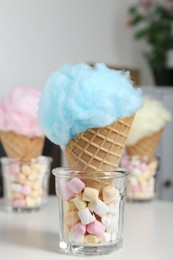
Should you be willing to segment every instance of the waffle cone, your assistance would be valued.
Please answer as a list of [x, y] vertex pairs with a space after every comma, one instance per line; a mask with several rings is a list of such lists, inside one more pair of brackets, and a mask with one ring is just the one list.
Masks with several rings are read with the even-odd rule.
[[87, 181], [87, 185], [93, 187], [97, 187], [97, 189], [101, 189], [110, 182], [110, 179], [99, 182], [97, 178], [97, 171], [114, 171], [118, 168], [119, 164], [126, 141], [131, 125], [133, 121], [134, 115], [122, 118], [114, 122], [110, 125], [102, 128], [95, 128], [89, 129], [85, 132], [78, 135], [76, 139], [72, 139], [69, 143], [66, 148], [66, 156], [68, 167], [72, 170], [81, 170], [85, 172], [85, 176], [91, 177], [94, 179]]
[[12, 131], [5, 132], [1, 131], [1, 141], [3, 146], [6, 153], [9, 158], [16, 158], [22, 160], [28, 160], [32, 158], [35, 158], [41, 155], [44, 143], [44, 138], [42, 137], [29, 138], [29, 137], [22, 135], [20, 135]]
[[138, 141], [135, 145], [131, 146], [127, 146], [126, 149], [127, 154], [131, 156], [135, 155], [142, 156], [147, 156], [149, 160], [154, 157], [163, 132], [163, 129], [161, 129], [153, 134], [142, 139]]

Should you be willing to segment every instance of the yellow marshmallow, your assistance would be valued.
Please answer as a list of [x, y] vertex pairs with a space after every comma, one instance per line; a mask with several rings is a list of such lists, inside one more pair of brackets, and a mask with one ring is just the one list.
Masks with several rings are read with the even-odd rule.
[[117, 196], [116, 188], [112, 185], [109, 185], [105, 187], [105, 189], [104, 187], [102, 191], [103, 201], [107, 204], [111, 203], [116, 200]]
[[64, 201], [64, 208], [65, 212], [72, 211], [77, 209], [74, 203], [72, 202], [74, 201]]
[[30, 167], [29, 166], [24, 164], [23, 166], [22, 164], [21, 170], [23, 174], [27, 176], [31, 174], [32, 171]]
[[78, 213], [78, 211], [76, 210], [74, 211], [68, 211], [66, 215], [66, 224], [72, 226], [76, 224], [80, 219]]
[[86, 235], [84, 238], [84, 242], [87, 244], [96, 244], [100, 242], [100, 240], [97, 236], [93, 235]]
[[15, 182], [17, 182], [21, 184], [24, 184], [26, 179], [26, 177], [23, 173], [19, 173], [15, 179]]
[[84, 191], [83, 192], [83, 200], [86, 201], [92, 202], [96, 202], [98, 201], [99, 191], [96, 189], [88, 187], [85, 187]]
[[35, 207], [36, 205], [36, 200], [33, 198], [29, 196], [27, 197], [26, 198], [26, 206], [29, 207]]
[[31, 169], [34, 171], [40, 172], [41, 167], [40, 164], [36, 163], [35, 163], [31, 165]]
[[17, 199], [24, 199], [24, 195], [18, 192], [12, 192], [10, 197], [14, 200]]
[[80, 195], [76, 197], [71, 201], [73, 201], [75, 205], [78, 210], [82, 210], [82, 209], [86, 208], [87, 204], [86, 202], [82, 200], [82, 196]]

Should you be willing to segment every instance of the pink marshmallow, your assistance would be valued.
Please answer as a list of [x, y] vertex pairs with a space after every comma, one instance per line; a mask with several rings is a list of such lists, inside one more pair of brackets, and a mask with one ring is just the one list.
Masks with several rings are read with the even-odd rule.
[[134, 185], [136, 186], [132, 186], [132, 190], [134, 193], [142, 191], [141, 190], [141, 189], [139, 185]]
[[146, 163], [141, 163], [140, 168], [141, 171], [143, 172], [147, 170], [147, 168], [148, 168]]
[[13, 200], [13, 206], [16, 207], [21, 207], [19, 208], [25, 207], [26, 203], [25, 204], [25, 199], [17, 199]]
[[121, 167], [126, 168], [127, 168], [128, 162], [129, 164], [129, 160], [128, 156], [123, 156], [121, 160]]
[[97, 220], [95, 220], [95, 221], [87, 225], [87, 231], [90, 235], [91, 234], [98, 236], [102, 236], [105, 231], [105, 227], [102, 223]]
[[80, 222], [76, 224], [71, 228], [71, 231], [77, 235], [79, 235], [80, 236], [85, 234], [86, 230], [86, 226], [84, 225]]
[[17, 162], [6, 166], [5, 169], [5, 171], [8, 173], [6, 174], [13, 175], [17, 175], [19, 173], [20, 169], [19, 165]]
[[75, 194], [75, 192], [74, 192], [70, 189], [69, 184], [67, 181], [65, 184], [64, 182], [64, 184], [61, 188], [62, 193], [65, 200], [68, 200], [72, 198]]
[[31, 192], [31, 187], [27, 185], [23, 185], [21, 191], [22, 194], [25, 195], [29, 195]]
[[78, 178], [74, 178], [70, 180], [68, 184], [70, 188], [74, 193], [79, 194], [85, 187], [85, 183], [83, 182]]

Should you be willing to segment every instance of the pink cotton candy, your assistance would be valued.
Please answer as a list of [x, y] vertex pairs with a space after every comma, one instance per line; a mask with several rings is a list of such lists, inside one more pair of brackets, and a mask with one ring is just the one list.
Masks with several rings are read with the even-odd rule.
[[31, 138], [39, 136], [43, 136], [43, 133], [40, 128], [37, 119], [37, 110], [40, 97], [41, 94], [39, 90], [31, 87], [23, 86], [25, 87], [19, 87], [15, 89], [14, 90], [10, 96], [0, 102], [0, 130], [5, 131], [14, 131], [15, 133], [27, 136]]
[[85, 183], [83, 182], [78, 178], [74, 178], [69, 181], [69, 186], [72, 191], [77, 194], [79, 194], [85, 187]]
[[90, 234], [92, 234], [98, 236], [104, 235], [103, 234], [105, 231], [105, 227], [100, 221], [96, 220], [95, 221], [87, 225], [87, 232]]
[[77, 235], [84, 235], [86, 231], [86, 226], [84, 225], [80, 222], [76, 224], [71, 228], [71, 231]]

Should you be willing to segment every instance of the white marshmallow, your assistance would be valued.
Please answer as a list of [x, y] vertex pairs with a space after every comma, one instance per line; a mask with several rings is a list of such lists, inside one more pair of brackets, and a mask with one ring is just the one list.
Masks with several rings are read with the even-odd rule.
[[69, 234], [69, 237], [68, 238], [70, 242], [83, 243], [84, 241], [84, 236], [82, 235], [77, 235], [71, 231]]
[[119, 218], [115, 216], [109, 215], [104, 216], [101, 220], [101, 222], [105, 225], [106, 229], [106, 231], [111, 232], [117, 232], [118, 228], [118, 226]]
[[13, 183], [11, 185], [11, 190], [16, 192], [20, 192], [22, 188], [23, 187], [19, 184]]
[[103, 223], [105, 226], [106, 227], [110, 225], [111, 223], [111, 216], [109, 215], [105, 215], [105, 216], [101, 218], [102, 225]]
[[130, 176], [129, 179], [129, 183], [133, 186], [139, 185], [138, 184], [138, 182], [136, 177], [132, 176]]
[[116, 241], [117, 239], [117, 233], [116, 232], [112, 232], [111, 235], [111, 237], [112, 241]]
[[103, 201], [99, 200], [98, 201], [97, 203], [90, 202], [88, 205], [89, 209], [93, 212], [94, 211], [97, 215], [101, 217], [105, 216], [109, 209], [108, 207]]
[[90, 223], [95, 221], [96, 219], [94, 215], [92, 215], [88, 207], [87, 207], [82, 210], [78, 211], [78, 214], [82, 224], [85, 225], [89, 224]]
[[108, 204], [108, 208], [109, 208], [108, 214], [117, 216], [118, 218], [119, 214], [119, 202], [114, 202], [110, 204]]
[[112, 238], [112, 234], [108, 232], [104, 232], [102, 236], [100, 237], [99, 237], [101, 242], [103, 243], [110, 242]]
[[141, 175], [141, 169], [140, 171], [137, 167], [136, 169], [134, 169], [133, 168], [132, 173], [138, 176], [139, 175]]

